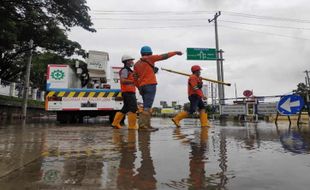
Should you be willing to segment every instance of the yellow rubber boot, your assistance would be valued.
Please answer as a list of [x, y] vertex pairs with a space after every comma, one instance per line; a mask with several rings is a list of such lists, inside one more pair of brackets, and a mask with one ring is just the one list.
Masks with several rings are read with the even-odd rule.
[[200, 111], [200, 117], [201, 127], [210, 127], [208, 121], [208, 116], [206, 112], [204, 111]]
[[138, 127], [136, 123], [137, 119], [137, 114], [132, 112], [128, 112], [128, 129], [138, 129]]
[[123, 119], [125, 115], [123, 113], [119, 112], [118, 111], [115, 115], [114, 120], [112, 124], [112, 128], [113, 127], [117, 129], [123, 128], [122, 127], [120, 124], [121, 120]]
[[184, 111], [181, 112], [180, 112], [173, 118], [172, 119], [172, 120], [176, 126], [177, 127], [182, 127], [180, 125], [180, 121], [185, 118], [189, 115], [188, 112]]

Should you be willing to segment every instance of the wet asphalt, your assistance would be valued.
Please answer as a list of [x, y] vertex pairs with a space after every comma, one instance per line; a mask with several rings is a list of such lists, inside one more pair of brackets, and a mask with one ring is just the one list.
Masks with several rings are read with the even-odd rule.
[[152, 118], [152, 125], [160, 130], [155, 132], [142, 132], [134, 130], [127, 130], [126, 126], [122, 129], [112, 129], [104, 118], [97, 118], [78, 125], [58, 125], [52, 120], [44, 120], [30, 121], [25, 124], [18, 122], [0, 124], [0, 190], [41, 189], [85, 189], [89, 190], [102, 189], [234, 189], [240, 190], [257, 189], [283, 189], [308, 190], [310, 183], [310, 127], [307, 123], [299, 128], [284, 121], [277, 125], [263, 121], [256, 122], [210, 121], [211, 128], [200, 128], [199, 119], [184, 119], [181, 128], [175, 128], [169, 118]]

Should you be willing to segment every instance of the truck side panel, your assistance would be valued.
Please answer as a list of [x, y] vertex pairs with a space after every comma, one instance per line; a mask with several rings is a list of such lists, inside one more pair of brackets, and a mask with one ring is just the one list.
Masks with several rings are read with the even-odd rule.
[[85, 91], [81, 90], [68, 89], [64, 91], [60, 90], [61, 91], [51, 91], [47, 94], [46, 101], [47, 101], [46, 108], [47, 111], [58, 111], [62, 110], [66, 111], [73, 110], [119, 110], [122, 108], [123, 104], [120, 90], [105, 90], [85, 89]]

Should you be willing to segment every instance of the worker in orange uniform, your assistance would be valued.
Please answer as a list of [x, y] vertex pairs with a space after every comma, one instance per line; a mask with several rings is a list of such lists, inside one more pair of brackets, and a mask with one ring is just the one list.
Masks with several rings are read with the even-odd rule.
[[155, 62], [167, 59], [173, 56], [178, 55], [182, 55], [182, 52], [178, 51], [170, 52], [164, 54], [158, 55], [153, 55], [152, 49], [148, 46], [143, 46], [140, 51], [142, 57], [137, 62], [134, 66], [135, 79], [136, 79], [140, 94], [143, 100], [143, 111], [139, 115], [139, 129], [150, 131], [155, 131], [159, 129], [151, 127], [151, 110], [154, 100], [156, 92], [156, 88], [157, 82], [155, 74], [158, 69], [155, 65]]
[[134, 61], [133, 63], [134, 58], [130, 56], [126, 55], [124, 55], [121, 60], [124, 64], [124, 66], [120, 71], [119, 73], [120, 77], [120, 82], [122, 95], [124, 104], [120, 112], [117, 112], [114, 118], [114, 120], [112, 124], [113, 127], [118, 129], [121, 128], [120, 122], [124, 117], [127, 112], [128, 114], [128, 129], [138, 129], [138, 127], [136, 124], [137, 117], [136, 113], [137, 109], [137, 102], [135, 92], [136, 94], [136, 88], [135, 81], [133, 75], [133, 70], [130, 68], [134, 66]]
[[199, 65], [195, 65], [191, 67], [192, 75], [191, 74], [188, 80], [188, 96], [190, 103], [190, 108], [189, 112], [185, 111], [183, 111], [177, 114], [172, 120], [177, 127], [180, 127], [180, 121], [185, 118], [190, 114], [192, 114], [197, 110], [197, 106], [199, 109], [200, 117], [201, 127], [208, 127], [208, 117], [206, 111], [205, 113], [205, 108], [203, 100], [207, 99], [203, 94], [202, 90], [201, 90], [203, 83], [201, 78], [200, 77], [201, 72], [201, 68]]

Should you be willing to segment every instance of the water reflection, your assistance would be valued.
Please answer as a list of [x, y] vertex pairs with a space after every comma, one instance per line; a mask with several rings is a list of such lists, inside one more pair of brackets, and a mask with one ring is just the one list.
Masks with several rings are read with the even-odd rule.
[[208, 128], [202, 128], [200, 132], [200, 136], [193, 141], [190, 142], [191, 152], [190, 151], [189, 162], [189, 166], [190, 170], [188, 182], [190, 184], [190, 188], [199, 189], [203, 189], [208, 186], [206, 179], [205, 173], [206, 173], [205, 169], [207, 158], [206, 151], [207, 153], [208, 133]]
[[141, 189], [147, 189], [149, 190], [156, 189], [156, 183], [157, 181], [154, 176], [156, 174], [151, 155], [150, 150], [150, 137], [151, 133], [149, 132], [139, 132], [138, 135], [139, 142], [138, 143], [139, 149], [141, 153], [141, 160], [140, 162], [141, 166], [137, 169], [137, 173], [134, 177], [134, 188]]
[[[156, 189], [156, 185], [157, 181], [154, 176], [156, 175], [155, 169], [151, 155], [150, 144], [150, 132], [138, 132], [135, 130], [128, 130], [127, 134], [118, 130], [114, 130], [113, 136], [113, 140], [120, 148], [120, 160], [117, 177], [117, 189], [147, 189], [149, 190]], [[141, 156], [140, 161], [140, 167], [136, 168], [135, 162], [137, 157], [137, 148]], [[138, 144], [137, 146], [136, 139], [138, 135]]]
[[246, 129], [246, 137], [244, 141], [245, 145], [246, 145], [245, 148], [249, 150], [254, 150], [252, 149], [260, 148], [260, 134], [257, 125], [259, 124], [255, 123], [248, 123], [245, 125]]
[[[220, 148], [218, 157], [219, 167], [220, 171], [213, 173], [207, 169], [207, 164], [210, 163], [210, 157], [212, 157], [209, 148], [209, 128], [203, 128], [199, 129], [199, 132], [195, 131], [194, 134], [194, 138], [190, 137], [193, 135], [182, 133], [180, 127], [174, 130], [173, 136], [176, 140], [180, 140], [182, 144], [187, 144], [190, 146], [189, 163], [189, 175], [186, 180], [182, 179], [179, 183], [167, 184], [167, 185], [176, 189], [179, 187], [186, 187], [190, 189], [220, 189], [224, 188], [228, 182], [228, 177], [226, 176], [227, 166], [227, 160], [226, 137], [223, 135], [221, 135], [220, 140]], [[214, 146], [212, 152], [216, 151]]]
[[[104, 182], [109, 182], [110, 173], [114, 170], [103, 170], [103, 168], [110, 166], [104, 162], [109, 159], [109, 164], [112, 165], [116, 162], [112, 159], [116, 152], [115, 147], [109, 146], [107, 140], [109, 138], [104, 135], [105, 131], [103, 130], [94, 129], [90, 130], [81, 128], [76, 128], [76, 130], [72, 130], [69, 128], [61, 128], [59, 129], [55, 129], [47, 130], [46, 137], [44, 143], [44, 148], [42, 152], [43, 159], [40, 171], [42, 177], [36, 184], [41, 188], [45, 188], [56, 189], [61, 186], [73, 189], [80, 186], [85, 186], [96, 189], [100, 188], [108, 183], [102, 183], [104, 177]], [[106, 149], [110, 152], [110, 156], [103, 156]], [[107, 146], [103, 147], [103, 141], [107, 142]]]
[[136, 151], [137, 153], [136, 142], [136, 130], [132, 130], [128, 131], [127, 138], [128, 139], [123, 139], [122, 135], [116, 130], [114, 130], [114, 142], [120, 145], [120, 156], [121, 158], [118, 170], [117, 179], [117, 185], [118, 189], [132, 189], [134, 185], [133, 183], [134, 181], [135, 169]]
[[286, 150], [296, 154], [309, 154], [310, 152], [310, 139], [309, 128], [299, 128], [301, 127], [293, 128], [290, 124], [286, 130], [280, 130], [278, 125], [276, 125], [277, 132], [279, 136], [282, 147]]
[[289, 186], [292, 182], [297, 189], [307, 189], [309, 172], [310, 135], [308, 127], [289, 127], [287, 123], [276, 126], [272, 123], [242, 123], [226, 122], [224, 127], [216, 125], [212, 128], [201, 128], [191, 124], [196, 123], [198, 120], [187, 120], [188, 125], [183, 128], [162, 127], [158, 132], [152, 133], [123, 129], [117, 131], [107, 127], [81, 126], [56, 126], [49, 128], [27, 124], [23, 127], [19, 126], [2, 128], [0, 132], [0, 166], [1, 172], [0, 185], [1, 189], [41, 189], [195, 189], [294, 189]]
[[220, 143], [219, 160], [219, 166], [221, 170], [219, 173], [220, 181], [220, 182], [217, 187], [220, 188], [220, 189], [225, 187], [225, 186], [228, 182], [228, 177], [226, 176], [227, 168], [228, 168], [227, 163], [227, 149], [226, 144], [227, 146], [227, 140], [225, 134], [226, 133], [221, 133], [220, 136]]
[[40, 153], [42, 150], [42, 143], [44, 136], [43, 132], [25, 128], [25, 127], [21, 126], [17, 127], [19, 128], [14, 128], [8, 127], [4, 129], [1, 129], [0, 134], [0, 177], [4, 176], [9, 173], [13, 171], [23, 167], [25, 164], [30, 163], [40, 158]]

